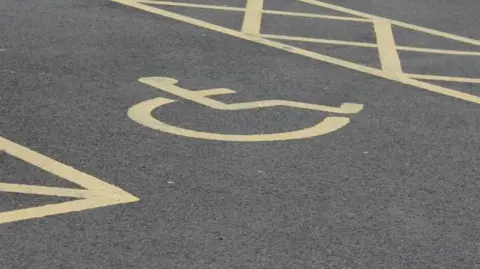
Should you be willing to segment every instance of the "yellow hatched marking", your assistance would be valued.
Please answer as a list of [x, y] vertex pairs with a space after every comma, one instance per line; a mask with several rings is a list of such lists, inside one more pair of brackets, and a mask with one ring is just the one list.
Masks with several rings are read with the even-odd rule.
[[358, 42], [348, 41], [338, 40], [326, 39], [312, 38], [302, 37], [290, 36], [278, 35], [266, 34], [262, 34], [259, 36], [266, 38], [280, 40], [298, 41], [302, 42], [317, 43], [329, 44], [342, 45], [360, 47], [365, 47], [376, 48], [377, 46], [378, 45], [372, 43]]
[[[145, 5], [140, 2], [128, 0], [112, 0], [112, 1], [136, 8], [145, 11], [201, 27], [260, 44], [321, 61], [353, 70], [369, 74], [419, 88], [432, 92], [442, 94], [462, 100], [480, 104], [480, 97], [470, 94], [443, 87], [426, 82], [413, 79], [399, 73], [399, 64], [390, 67], [393, 72], [374, 68], [362, 65], [292, 46], [256, 35], [248, 34], [210, 23], [175, 13]], [[475, 45], [480, 45], [480, 41], [422, 27], [387, 19], [380, 17], [318, 1], [312, 0], [297, 0], [302, 2], [343, 12], [355, 16], [374, 21], [388, 21], [391, 25], [395, 25], [410, 29], [467, 43]], [[432, 52], [438, 52], [438, 50], [432, 50]], [[409, 47], [401, 47], [404, 49]], [[426, 48], [418, 48], [424, 50]]]
[[201, 4], [185, 3], [179, 2], [161, 1], [141, 0], [137, 2], [139, 2], [147, 4], [162, 5], [166, 6], [187, 7], [193, 8], [208, 9], [216, 10], [231, 11], [244, 12], [245, 8], [234, 7], [222, 6], [211, 5]]
[[476, 78], [458, 77], [447, 76], [429, 75], [418, 74], [406, 73], [405, 75], [411, 78], [418, 79], [430, 80], [441, 81], [455, 82], [468, 83], [480, 83], [480, 78]]
[[[246, 11], [246, 8], [235, 7], [223, 6], [200, 4], [187, 3], [179, 2], [159, 1], [145, 0], [138, 0], [139, 3], [159, 5], [170, 6], [184, 7], [204, 9], [219, 10], [227, 11], [244, 12]], [[273, 10], [263, 10], [263, 13], [266, 14], [278, 15], [311, 18], [315, 18], [335, 20], [351, 21], [362, 22], [371, 22], [371, 20], [362, 18], [338, 16], [308, 13], [294, 12], [283, 11]]]
[[338, 11], [372, 20], [388, 20], [393, 25], [399, 26], [405, 28], [421, 32], [454, 40], [475, 45], [480, 46], [480, 41], [473, 39], [460, 36], [441, 31], [419, 26], [399, 21], [393, 20], [370, 14], [339, 6], [315, 0], [296, 0], [298, 1]]
[[397, 46], [397, 50], [402, 51], [419, 52], [437, 54], [451, 55], [476, 56], [480, 56], [480, 52], [470, 51], [447, 50], [438, 49], [424, 48], [415, 47], [403, 46], [402, 46]]

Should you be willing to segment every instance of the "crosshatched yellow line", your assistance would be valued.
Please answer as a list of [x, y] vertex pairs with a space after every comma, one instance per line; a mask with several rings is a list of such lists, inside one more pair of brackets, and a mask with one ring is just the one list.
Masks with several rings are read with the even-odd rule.
[[335, 20], [349, 21], [358, 22], [373, 22], [369, 19], [360, 18], [341, 16], [328, 15], [318, 14], [303, 13], [291, 12], [282, 11], [270, 10], [264, 10], [263, 13], [266, 14], [278, 15], [291, 16], [299, 17], [312, 18], [324, 19]]
[[316, 43], [331, 44], [342, 45], [360, 47], [365, 47], [376, 48], [377, 46], [376, 44], [370, 43], [359, 42], [347, 41], [340, 40], [326, 39], [313, 38], [301, 37], [290, 36], [280, 35], [264, 34], [259, 35], [264, 38], [266, 38], [280, 40], [298, 41], [303, 42]]
[[[234, 7], [213, 5], [199, 4], [188, 3], [178, 2], [162, 1], [142, 0], [136, 1], [140, 3], [159, 5], [170, 6], [185, 7], [216, 10], [230, 11], [241, 12], [245, 12], [247, 8]], [[334, 20], [352, 21], [359, 22], [372, 22], [369, 19], [352, 17], [338, 16], [318, 14], [308, 13], [293, 12], [273, 10], [263, 10], [264, 14], [278, 15], [311, 18], [327, 19]]]
[[[340, 40], [328, 39], [314, 38], [294, 36], [279, 35], [269, 34], [260, 34], [261, 37], [272, 39], [280, 40], [284, 40], [304, 42], [315, 43], [332, 44], [358, 47], [377, 48], [377, 44], [373, 43], [360, 42]], [[472, 56], [480, 56], [480, 52], [470, 51], [449, 50], [437, 49], [426, 48], [405, 46], [396, 46], [397, 50], [401, 51], [420, 52], [425, 53], [440, 54], [449, 55]]]
[[480, 52], [471, 51], [467, 51], [447, 50], [438, 49], [424, 48], [417, 47], [401, 46], [397, 46], [397, 49], [401, 51], [419, 52], [437, 54], [451, 55], [468, 56], [480, 56]]
[[[374, 68], [354, 63], [340, 59], [317, 53], [299, 48], [257, 36], [250, 35], [224, 27], [165, 10], [153, 7], [129, 0], [111, 0], [119, 3], [148, 12], [184, 22], [207, 29], [223, 33], [232, 36], [253, 42], [303, 56], [335, 65], [380, 77], [433, 92], [457, 98], [462, 100], [480, 104], [480, 97], [474, 95], [443, 87], [422, 81], [409, 78], [406, 76], [400, 76]], [[369, 19], [378, 19], [379, 17], [370, 15]], [[317, 0], [312, 2], [319, 3]], [[300, 0], [304, 2], [308, 0]]]
[[297, 0], [297, 1], [330, 9], [361, 17], [372, 20], [379, 20], [377, 19], [385, 20], [389, 20], [391, 24], [401, 27], [442, 37], [474, 45], [480, 46], [480, 41], [473, 39], [460, 36], [441, 31], [436, 30], [411, 24], [399, 21], [389, 19], [374, 15], [343, 7], [315, 0]]
[[[337, 40], [327, 39], [313, 38], [290, 36], [282, 35], [262, 34], [261, 37], [270, 38], [281, 40], [287, 40], [308, 42], [319, 43], [345, 45], [350, 46], [368, 47], [377, 48], [377, 45], [373, 43], [357, 42]], [[372, 15], [368, 18], [349, 17], [327, 15], [308, 13], [303, 13], [283, 11], [273, 10], [263, 10], [264, 14], [280, 15], [310, 18], [314, 18], [336, 20], [363, 22], [373, 23], [374, 18], [380, 18]], [[197, 4], [178, 2], [163, 1], [141, 0], [137, 2], [151, 4], [173, 6], [197, 8], [228, 11], [245, 12], [246, 8], [213, 5]], [[480, 56], [480, 52], [473, 51], [448, 50], [407, 46], [397, 46], [397, 50], [403, 51], [420, 52], [436, 54], [456, 55], [475, 56]], [[365, 16], [364, 12], [360, 14], [356, 13], [350, 15]], [[392, 23], [398, 25], [399, 22], [388, 20]], [[412, 27], [419, 27], [410, 24], [408, 28], [413, 29]], [[345, 13], [345, 9], [337, 10]], [[446, 33], [442, 33], [441, 36], [445, 37]], [[435, 31], [435, 35], [438, 35], [439, 31]]]
[[179, 2], [161, 1], [143, 0], [139, 0], [138, 2], [147, 4], [162, 5], [166, 6], [187, 7], [194, 8], [209, 9], [216, 10], [233, 11], [237, 11], [244, 12], [246, 8], [234, 7], [225, 6], [213, 5], [199, 4], [187, 3]]
[[457, 77], [448, 76], [430, 75], [418, 74], [410, 73], [406, 73], [404, 74], [410, 78], [419, 79], [429, 80], [442, 81], [452, 82], [471, 83], [480, 83], [480, 78]]

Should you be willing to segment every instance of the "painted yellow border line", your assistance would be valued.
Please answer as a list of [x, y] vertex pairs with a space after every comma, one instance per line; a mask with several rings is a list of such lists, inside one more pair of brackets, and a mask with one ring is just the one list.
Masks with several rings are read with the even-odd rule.
[[[330, 44], [348, 46], [358, 47], [377, 48], [377, 44], [373, 43], [359, 42], [353, 41], [339, 40], [329, 39], [313, 38], [296, 36], [292, 36], [269, 34], [260, 34], [260, 37], [271, 39], [280, 40], [295, 41], [313, 43]], [[427, 53], [436, 54], [453, 55], [466, 56], [480, 56], [480, 52], [470, 51], [450, 50], [436, 49], [416, 47], [404, 46], [396, 46], [396, 49], [400, 51], [415, 52]]]
[[447, 50], [440, 49], [422, 48], [417, 47], [401, 46], [397, 46], [397, 49], [401, 51], [416, 52], [428, 53], [437, 54], [449, 55], [470, 56], [480, 56], [480, 52], [470, 51]]
[[231, 11], [244, 12], [245, 8], [236, 7], [222, 6], [216, 5], [198, 4], [190, 3], [178, 2], [162, 1], [142, 0], [137, 1], [145, 4], [160, 5], [166, 6], [183, 7], [195, 8], [204, 9], [220, 10], [227, 11]]
[[446, 76], [432, 75], [431, 75], [417, 74], [409, 73], [405, 75], [411, 78], [418, 79], [428, 80], [443, 81], [451, 82], [470, 83], [480, 83], [480, 78], [457, 77]]
[[[283, 40], [302, 41], [307, 42], [344, 45], [366, 47], [377, 47], [377, 45], [372, 43], [356, 42], [337, 40], [323, 39], [291, 36], [267, 34], [261, 34], [262, 37]], [[374, 19], [328, 15], [282, 11], [274, 10], [263, 10], [262, 13], [267, 14], [289, 16], [309, 18], [313, 18], [349, 21], [373, 23]], [[184, 7], [217, 10], [241, 12], [245, 12], [247, 8], [199, 4], [164, 1], [138, 0], [139, 3], [169, 6]], [[448, 50], [428, 48], [405, 46], [397, 46], [397, 50], [406, 51], [443, 54], [473, 56], [480, 56], [480, 52], [472, 51]]]
[[379, 54], [380, 59], [382, 67], [382, 69], [386, 72], [397, 75], [402, 73], [402, 68], [399, 56], [397, 50], [391, 24], [388, 20], [374, 20], [374, 26]]
[[261, 24], [262, 20], [262, 12], [263, 8], [264, 0], [247, 0], [242, 28], [242, 32], [244, 32], [248, 34], [252, 34], [257, 35], [260, 33]]
[[480, 41], [473, 39], [460, 36], [441, 31], [415, 25], [378, 16], [339, 6], [315, 0], [297, 0], [297, 1], [309, 4], [326, 8], [338, 11], [367, 19], [374, 20], [388, 20], [393, 25], [421, 32], [427, 33], [433, 35], [442, 37], [474, 45], [480, 46]]
[[[112, 0], [112, 1], [155, 14], [159, 15], [207, 29], [223, 33], [232, 36], [285, 51], [297, 54], [317, 60], [350, 69], [369, 74], [419, 88], [429, 91], [445, 95], [473, 103], [480, 104], [480, 97], [466, 93], [450, 89], [425, 82], [409, 78], [405, 75], [391, 74], [378, 69], [353, 63], [343, 60], [291, 46], [254, 35], [247, 34], [227, 28], [196, 19], [143, 4], [138, 2], [123, 0]], [[380, 17], [370, 17], [376, 20]], [[307, 0], [301, 0], [304, 2]]]
[[271, 39], [282, 40], [295, 41], [313, 43], [332, 44], [337, 45], [341, 45], [358, 47], [362, 47], [377, 48], [377, 45], [373, 43], [358, 42], [350, 41], [339, 40], [327, 39], [311, 38], [303, 37], [289, 36], [281, 35], [265, 34], [261, 34], [260, 37]]
[[[180, 2], [160, 1], [144, 0], [140, 0], [136, 2], [147, 4], [169, 6], [182, 7], [197, 8], [202, 9], [221, 10], [226, 11], [245, 12], [247, 8], [234, 7], [213, 5], [199, 4], [188, 3]], [[371, 20], [362, 18], [352, 17], [339, 16], [307, 13], [294, 12], [271, 10], [262, 10], [263, 15], [264, 14], [290, 16], [310, 18], [314, 18], [336, 20], [350, 21], [361, 22], [371, 22]]]
[[45, 195], [75, 198], [80, 198], [82, 199], [72, 201], [5, 212], [0, 212], [0, 224], [8, 223], [23, 220], [73, 212], [138, 201], [138, 198], [126, 192], [121, 189], [52, 159], [4, 138], [0, 136], [0, 151], [2, 151], [63, 179], [78, 185], [86, 189], [75, 189], [38, 186], [4, 183], [0, 183], [0, 192], [4, 191], [14, 193]]
[[6, 183], [0, 183], [0, 192], [6, 192], [28, 194], [42, 195], [53, 196], [67, 197], [80, 198], [87, 198], [96, 196], [91, 192], [87, 190], [76, 189], [64, 188], [52, 187], [29, 185], [18, 184]]

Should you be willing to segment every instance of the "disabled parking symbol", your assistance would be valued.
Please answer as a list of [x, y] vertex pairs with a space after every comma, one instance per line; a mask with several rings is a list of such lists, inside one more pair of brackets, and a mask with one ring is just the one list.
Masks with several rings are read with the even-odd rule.
[[136, 122], [151, 129], [163, 132], [186, 137], [209, 140], [240, 142], [258, 142], [291, 140], [304, 139], [324, 135], [338, 130], [344, 127], [350, 123], [350, 118], [342, 115], [356, 114], [363, 110], [363, 105], [354, 103], [343, 103], [338, 107], [284, 100], [264, 100], [258, 101], [227, 104], [210, 98], [212, 96], [237, 93], [229, 88], [218, 88], [202, 90], [190, 90], [177, 86], [178, 81], [176, 79], [167, 77], [143, 77], [138, 80], [142, 83], [148, 85], [157, 89], [216, 110], [225, 111], [245, 110], [276, 107], [286, 107], [326, 112], [340, 115], [338, 116], [328, 116], [313, 126], [298, 130], [286, 132], [263, 134], [227, 134], [196, 131], [175, 126], [166, 123], [152, 116], [152, 112], [157, 109], [166, 107], [166, 105], [176, 102], [176, 100], [161, 97], [155, 98], [141, 102], [131, 107], [128, 111], [128, 116]]

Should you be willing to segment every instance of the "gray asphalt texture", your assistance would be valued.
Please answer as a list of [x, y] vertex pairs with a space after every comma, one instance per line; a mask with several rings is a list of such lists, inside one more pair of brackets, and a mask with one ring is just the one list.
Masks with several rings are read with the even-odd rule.
[[[62, 1], [0, 0], [0, 135], [117, 186], [140, 198], [140, 202], [0, 225], [0, 269], [86, 269], [255, 268], [264, 269], [329, 268], [352, 269], [455, 268], [480, 269], [480, 106], [316, 61], [103, 0]], [[250, 143], [216, 142], [176, 136], [151, 130], [130, 120], [125, 111], [134, 104], [155, 97], [173, 97], [137, 82], [138, 77], [167, 76], [177, 78], [184, 88], [197, 89], [228, 87], [238, 93], [214, 98], [230, 102], [271, 99], [282, 99], [337, 106], [343, 102], [354, 102], [366, 105], [361, 113], [351, 116], [352, 122], [347, 127], [327, 135], [299, 141]], [[309, 126], [321, 120], [325, 114], [291, 109], [270, 109], [236, 112], [213, 111], [187, 101], [181, 101], [155, 112], [155, 116], [173, 125], [212, 132], [245, 133], [287, 131]], [[479, 1], [341, 0], [332, 3], [374, 14], [480, 39]], [[267, 33], [316, 36], [327, 33], [332, 38], [371, 42], [374, 38], [372, 30], [327, 23], [324, 28], [315, 20], [288, 20], [272, 17], [264, 18]], [[402, 62], [405, 68], [431, 71], [440, 74], [480, 76], [480, 58], [462, 58], [453, 60], [427, 55], [412, 55]], [[72, 187], [67, 183], [3, 153], [0, 157], [1, 182]], [[379, 66], [375, 51], [347, 47], [319, 45], [310, 49], [367, 65]], [[64, 201], [56, 198], [0, 193], [0, 211]], [[170, 9], [238, 29], [241, 25], [241, 14]], [[451, 43], [403, 33], [406, 42], [435, 45], [447, 49]], [[289, 10], [290, 0], [270, 0], [268, 6]], [[194, 1], [189, 2], [242, 6], [243, 1]], [[454, 84], [459, 89], [480, 94], [480, 85]], [[469, 68], [455, 68], [465, 62]]]

